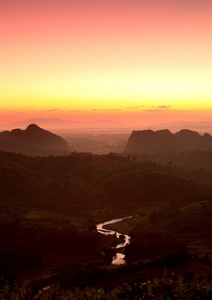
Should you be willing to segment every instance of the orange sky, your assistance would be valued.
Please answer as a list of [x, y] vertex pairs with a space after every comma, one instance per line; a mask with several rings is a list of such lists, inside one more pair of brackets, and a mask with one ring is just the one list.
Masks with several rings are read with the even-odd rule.
[[3, 123], [30, 118], [57, 118], [69, 120], [110, 120], [119, 119], [133, 124], [143, 119], [156, 122], [184, 119], [199, 120], [205, 118], [210, 119], [212, 110], [212, 1], [202, 0], [96, 0], [35, 0], [8, 0], [0, 2], [0, 80], [1, 84], [0, 95], [0, 122]]

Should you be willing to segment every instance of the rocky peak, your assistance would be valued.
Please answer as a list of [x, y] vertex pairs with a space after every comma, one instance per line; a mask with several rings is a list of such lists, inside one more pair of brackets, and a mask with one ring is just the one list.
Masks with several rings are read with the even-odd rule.
[[42, 129], [37, 125], [35, 124], [30, 124], [26, 129], [26, 131], [37, 131]]
[[164, 129], [166, 130], [151, 131], [153, 130], [133, 131], [128, 141], [126, 148], [126, 152], [130, 153], [131, 152], [143, 153], [148, 154], [153, 154], [171, 151], [172, 152], [179, 152], [195, 150], [199, 149], [200, 150], [212, 150], [212, 137], [206, 134], [203, 136], [198, 133], [198, 132], [187, 129], [183, 129], [178, 132], [174, 134], [169, 131], [170, 130]]

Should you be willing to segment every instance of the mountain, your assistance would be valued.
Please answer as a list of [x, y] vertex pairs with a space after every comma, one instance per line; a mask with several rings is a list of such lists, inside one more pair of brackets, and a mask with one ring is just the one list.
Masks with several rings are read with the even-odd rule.
[[205, 151], [212, 150], [212, 137], [206, 132], [202, 137], [198, 132], [185, 129], [179, 131], [174, 134], [167, 129], [163, 130], [153, 131], [151, 130], [133, 131], [130, 136], [126, 148], [126, 152], [129, 153], [150, 154], [154, 154], [166, 152], [179, 152], [195, 150], [203, 150]]
[[[110, 120], [104, 119], [106, 120], [83, 120], [85, 119], [77, 120], [66, 120], [53, 118], [49, 119], [45, 118], [37, 118], [33, 119], [29, 119], [21, 121], [18, 121], [10, 123], [1, 123], [0, 126], [0, 131], [7, 130], [11, 130], [14, 128], [19, 128], [23, 130], [24, 129], [30, 124], [36, 124], [40, 127], [45, 128], [50, 131], [55, 133], [62, 132], [73, 132], [73, 130], [76, 134], [76, 130], [85, 131], [89, 131], [89, 130], [93, 131], [94, 129], [99, 130], [104, 130], [108, 128], [117, 128], [123, 131], [123, 129], [117, 123]], [[128, 131], [129, 132], [132, 130]]]
[[24, 129], [30, 124], [36, 124], [40, 127], [45, 128], [49, 130], [53, 130], [56, 128], [60, 129], [67, 128], [72, 128], [74, 122], [72, 121], [63, 120], [54, 118], [49, 119], [41, 118], [36, 118], [32, 119], [29, 119], [21, 121], [18, 121], [10, 123], [0, 124], [0, 129], [3, 130], [12, 130], [13, 128], [17, 128]]
[[11, 152], [22, 153], [28, 155], [58, 155], [68, 153], [68, 143], [61, 137], [41, 128], [35, 124], [31, 124], [24, 130], [18, 129], [14, 129], [10, 131], [6, 131], [0, 132], [0, 149]]

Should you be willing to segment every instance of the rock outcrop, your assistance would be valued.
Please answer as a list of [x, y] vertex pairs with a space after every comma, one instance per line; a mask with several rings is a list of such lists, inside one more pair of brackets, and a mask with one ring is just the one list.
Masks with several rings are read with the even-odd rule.
[[68, 143], [61, 137], [48, 131], [41, 128], [35, 124], [31, 124], [24, 130], [18, 129], [14, 129], [11, 131], [6, 131], [0, 132], [0, 149], [5, 151], [16, 152], [25, 154], [30, 155], [55, 155], [64, 154], [68, 152]]
[[198, 132], [189, 130], [188, 129], [184, 129], [174, 134], [167, 129], [165, 130], [153, 131], [151, 130], [133, 131], [129, 138], [126, 148], [126, 153], [151, 154], [155, 154], [165, 152], [179, 152], [195, 150], [203, 150], [205, 151], [212, 150], [212, 137], [206, 133], [202, 137]]

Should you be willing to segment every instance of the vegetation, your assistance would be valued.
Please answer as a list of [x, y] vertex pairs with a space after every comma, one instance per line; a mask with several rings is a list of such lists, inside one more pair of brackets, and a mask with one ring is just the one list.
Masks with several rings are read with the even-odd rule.
[[[135, 159], [114, 154], [94, 155], [87, 153], [72, 153], [66, 156], [30, 157], [19, 154], [0, 152], [0, 252], [1, 298], [9, 299], [20, 294], [19, 299], [87, 299], [94, 299], [98, 297], [104, 299], [134, 299], [138, 298], [149, 299], [179, 299], [183, 297], [187, 299], [209, 299], [211, 284], [209, 280], [211, 271], [212, 227], [210, 220], [212, 208], [212, 188], [209, 173], [200, 169], [179, 168], [174, 164], [161, 165], [151, 161], [140, 162]], [[96, 232], [94, 224], [111, 218], [139, 214], [140, 218], [124, 220], [123, 227], [132, 238], [131, 244], [125, 248], [127, 265], [120, 267], [110, 267], [113, 252], [110, 247], [116, 242], [115, 237], [111, 238], [104, 237]], [[164, 267], [178, 275], [160, 275]], [[38, 293], [46, 284], [52, 287]], [[199, 279], [187, 276], [196, 272]], [[43, 279], [45, 271], [49, 272], [47, 281]], [[107, 256], [101, 255], [103, 249]], [[182, 276], [177, 273], [181, 270]]]
[[52, 287], [34, 292], [32, 288], [25, 288], [12, 290], [7, 280], [1, 277], [1, 286], [0, 295], [1, 299], [38, 299], [43, 300], [47, 299], [66, 300], [81, 300], [88, 299], [92, 300], [99, 299], [105, 300], [128, 299], [170, 299], [176, 300], [181, 299], [195, 300], [200, 299], [209, 300], [212, 296], [212, 285], [211, 278], [205, 276], [201, 277], [195, 277], [185, 278], [181, 275], [173, 273], [167, 273], [166, 270], [162, 276], [155, 276], [148, 279], [142, 278], [138, 281], [131, 283], [125, 283], [109, 289], [101, 288], [102, 287], [97, 288], [87, 287], [83, 289], [76, 288], [73, 290], [67, 290], [61, 289], [59, 285], [52, 286]]

